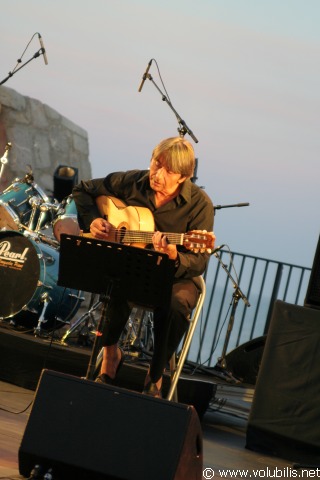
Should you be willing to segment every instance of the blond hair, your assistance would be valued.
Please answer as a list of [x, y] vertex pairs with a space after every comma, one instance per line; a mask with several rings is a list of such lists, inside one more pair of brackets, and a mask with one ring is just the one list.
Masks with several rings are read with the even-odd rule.
[[181, 137], [171, 137], [161, 141], [154, 149], [152, 153], [152, 160], [161, 160], [161, 163], [169, 170], [175, 173], [179, 173], [183, 176], [190, 178], [193, 176], [195, 165], [195, 155], [193, 147], [190, 142]]

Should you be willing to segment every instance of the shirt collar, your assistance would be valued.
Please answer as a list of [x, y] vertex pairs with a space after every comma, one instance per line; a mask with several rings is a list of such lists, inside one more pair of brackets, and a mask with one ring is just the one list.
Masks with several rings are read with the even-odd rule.
[[186, 202], [190, 203], [191, 201], [191, 181], [190, 179], [186, 179], [182, 184], [180, 192], [178, 196], [182, 197]]

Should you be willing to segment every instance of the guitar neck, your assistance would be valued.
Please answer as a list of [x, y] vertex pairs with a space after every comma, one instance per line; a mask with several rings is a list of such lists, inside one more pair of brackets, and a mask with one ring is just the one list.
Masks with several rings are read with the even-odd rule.
[[[143, 231], [138, 231], [121, 229], [117, 229], [114, 231], [115, 235], [115, 241], [119, 243], [129, 243], [129, 244], [133, 243], [152, 244], [152, 237], [155, 232]], [[183, 245], [184, 241], [184, 234], [178, 233], [166, 232], [162, 234], [165, 235], [170, 243], [176, 245]]]

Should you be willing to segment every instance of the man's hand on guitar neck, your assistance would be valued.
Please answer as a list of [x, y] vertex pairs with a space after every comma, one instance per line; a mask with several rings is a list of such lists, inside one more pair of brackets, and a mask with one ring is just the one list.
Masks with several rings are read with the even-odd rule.
[[153, 234], [152, 239], [153, 245], [156, 251], [159, 251], [168, 255], [171, 260], [176, 260], [178, 256], [176, 245], [175, 245], [168, 243], [167, 236], [162, 233], [158, 231]]
[[90, 232], [93, 237], [97, 239], [106, 240], [108, 240], [109, 234], [109, 232], [111, 228], [111, 224], [106, 220], [102, 218], [96, 218], [91, 222], [90, 227]]

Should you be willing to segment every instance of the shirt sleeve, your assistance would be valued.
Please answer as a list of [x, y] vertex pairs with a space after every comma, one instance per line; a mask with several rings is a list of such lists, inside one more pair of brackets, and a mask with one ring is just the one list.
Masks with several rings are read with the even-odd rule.
[[[203, 274], [207, 267], [211, 254], [212, 253], [206, 252], [202, 253], [193, 251], [192, 249], [188, 250], [185, 248], [178, 249], [179, 264], [175, 274], [175, 278], [192, 278]], [[195, 213], [193, 218], [190, 221], [188, 226], [190, 230], [205, 230], [208, 232], [213, 232], [214, 214], [214, 208], [210, 199], [205, 195], [200, 204], [200, 209], [198, 204], [194, 209]]]
[[90, 224], [95, 218], [102, 217], [99, 211], [95, 200], [98, 196], [103, 195], [110, 195], [113, 193], [108, 191], [105, 185], [105, 179], [101, 178], [81, 182], [73, 188], [73, 198], [75, 202], [77, 210], [80, 228], [86, 232], [90, 231]]
[[108, 175], [104, 178], [94, 179], [81, 182], [73, 188], [73, 196], [77, 209], [80, 228], [86, 232], [90, 231], [90, 224], [95, 218], [102, 217], [96, 204], [96, 197], [103, 195], [112, 196], [126, 200], [127, 196], [132, 196], [132, 192], [136, 194], [136, 183], [148, 173], [146, 171], [132, 170], [131, 171], [121, 172], [114, 172]]

